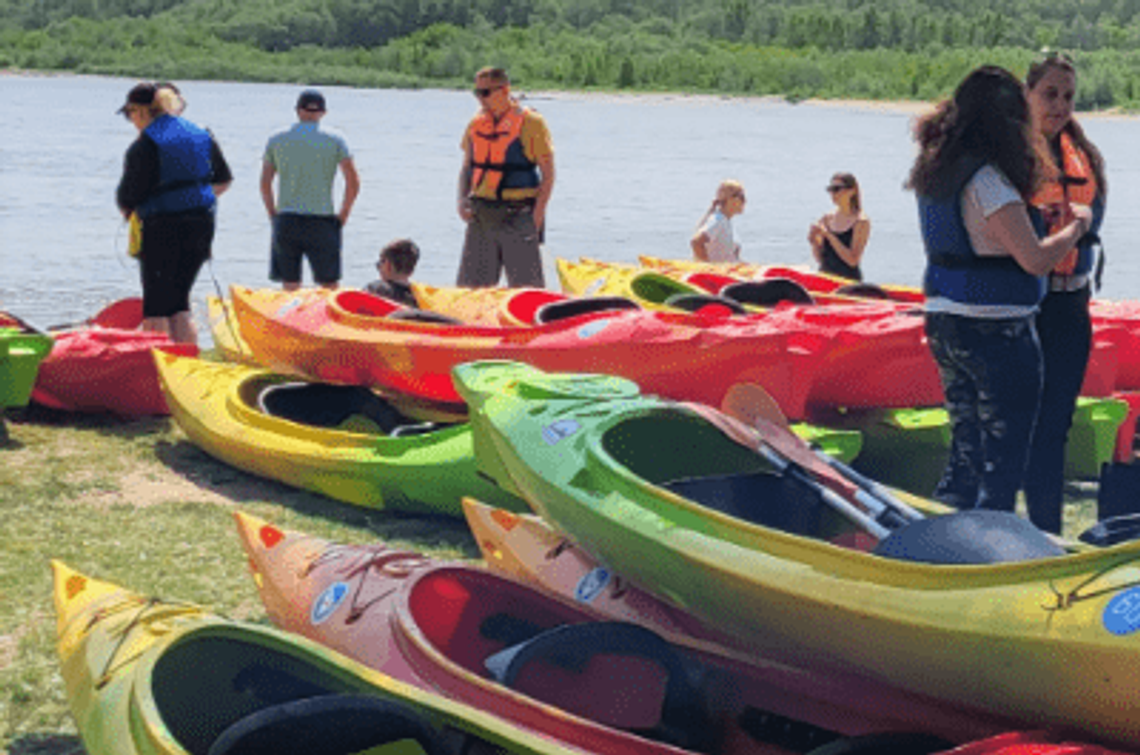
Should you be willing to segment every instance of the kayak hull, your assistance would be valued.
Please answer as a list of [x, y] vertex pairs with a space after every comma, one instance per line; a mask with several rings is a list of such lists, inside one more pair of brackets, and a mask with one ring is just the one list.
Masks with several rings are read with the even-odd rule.
[[[470, 365], [457, 368], [455, 377], [471, 407], [477, 446], [497, 458], [488, 471], [523, 495], [534, 509], [607, 567], [724, 632], [736, 634], [757, 651], [797, 664], [859, 673], [940, 699], [974, 705], [1035, 724], [1076, 726], [1123, 744], [1140, 745], [1140, 722], [1131, 713], [1140, 702], [1140, 649], [1125, 607], [1140, 599], [1140, 542], [1017, 563], [952, 566], [895, 560], [841, 546], [851, 529], [784, 478], [771, 482], [763, 464], [702, 420], [651, 398], [608, 400], [597, 392], [572, 393], [589, 381], [580, 374], [569, 384], [524, 365]], [[679, 478], [707, 479], [714, 475], [746, 475], [772, 493], [771, 504], [756, 498], [747, 510], [715, 509], [667, 489]]]
[[189, 439], [212, 456], [245, 471], [359, 506], [455, 516], [461, 515], [460, 498], [476, 489], [514, 510], [524, 510], [526, 504], [477, 476], [469, 426], [455, 425], [408, 437], [390, 437], [365, 417], [353, 414], [342, 425], [345, 429], [318, 427], [266, 414], [257, 400], [267, 390], [297, 381], [292, 378], [258, 368], [179, 357], [158, 352], [154, 356], [163, 389], [175, 419]]
[[[268, 614], [280, 627], [299, 632], [371, 666], [418, 685], [428, 685], [466, 703], [489, 710], [541, 733], [597, 753], [679, 753], [679, 749], [621, 728], [650, 729], [661, 690], [638, 666], [625, 665], [619, 656], [589, 664], [576, 675], [547, 669], [552, 675], [512, 689], [489, 680], [482, 661], [513, 642], [506, 635], [597, 623], [598, 613], [464, 564], [444, 563], [382, 545], [349, 546], [279, 529], [264, 521], [238, 513], [239, 530]], [[822, 676], [758, 659], [749, 659], [679, 635], [660, 635], [682, 656], [692, 678], [716, 679], [715, 690], [727, 695], [716, 738], [725, 744], [721, 751], [742, 755], [783, 752], [778, 742], [761, 735], [749, 735], [730, 722], [740, 720], [748, 710], [785, 722], [785, 728], [820, 744], [836, 737], [887, 731], [924, 731], [958, 742], [1008, 729], [1008, 722], [938, 704], [854, 677]], [[318, 622], [313, 620], [332, 592], [348, 596]], [[611, 662], [624, 676], [606, 677], [604, 671]]]
[[[284, 726], [289, 704], [331, 697], [365, 698], [364, 702], [384, 701], [410, 713], [442, 741], [445, 728], [455, 728], [470, 738], [521, 755], [544, 755], [562, 751], [492, 716], [380, 674], [304, 638], [258, 624], [229, 621], [193, 605], [156, 600], [82, 574], [59, 562], [53, 562], [55, 602], [58, 620], [58, 651], [69, 704], [87, 752], [93, 755], [203, 755], [253, 716], [271, 714]], [[332, 749], [336, 732], [326, 731], [325, 755], [346, 755], [369, 748]]]

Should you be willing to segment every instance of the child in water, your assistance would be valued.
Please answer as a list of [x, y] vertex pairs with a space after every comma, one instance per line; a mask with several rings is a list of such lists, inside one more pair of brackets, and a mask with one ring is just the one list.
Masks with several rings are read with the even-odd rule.
[[727, 179], [719, 184], [714, 200], [698, 224], [698, 229], [691, 239], [691, 247], [696, 260], [710, 262], [738, 262], [740, 258], [740, 245], [734, 241], [731, 218], [743, 212], [746, 200], [744, 189], [741, 183], [735, 180]]

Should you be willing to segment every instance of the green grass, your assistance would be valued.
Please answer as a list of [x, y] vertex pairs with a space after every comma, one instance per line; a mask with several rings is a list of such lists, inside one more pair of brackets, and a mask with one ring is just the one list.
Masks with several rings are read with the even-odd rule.
[[32, 409], [21, 422], [8, 422], [9, 441], [0, 447], [0, 750], [13, 755], [83, 753], [68, 708], [55, 650], [55, 618], [51, 598], [50, 558], [60, 559], [79, 570], [142, 592], [203, 604], [228, 617], [265, 622], [265, 614], [248, 572], [231, 513], [239, 508], [284, 526], [342, 542], [367, 543], [382, 539], [447, 557], [477, 557], [478, 550], [462, 521], [402, 516], [352, 507], [245, 474], [209, 458], [186, 440], [170, 419], [150, 419], [131, 422], [58, 414]]

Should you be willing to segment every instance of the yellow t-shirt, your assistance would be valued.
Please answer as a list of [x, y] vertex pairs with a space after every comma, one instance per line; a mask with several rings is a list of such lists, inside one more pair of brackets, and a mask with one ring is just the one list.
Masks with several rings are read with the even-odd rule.
[[[519, 140], [522, 144], [523, 152], [527, 159], [537, 164], [553, 155], [554, 150], [551, 136], [544, 116], [529, 108], [524, 111], [523, 122], [520, 129]], [[530, 199], [538, 194], [537, 187], [527, 188], [503, 189], [502, 200]], [[481, 111], [473, 117], [463, 135], [460, 146], [469, 156], [469, 144], [472, 127], [482, 116]], [[495, 199], [494, 190], [481, 186], [476, 188], [473, 196], [488, 199]]]

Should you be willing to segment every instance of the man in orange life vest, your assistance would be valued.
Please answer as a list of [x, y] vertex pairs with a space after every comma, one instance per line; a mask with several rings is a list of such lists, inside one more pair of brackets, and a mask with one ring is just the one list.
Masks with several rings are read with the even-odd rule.
[[539, 248], [547, 209], [555, 178], [553, 146], [545, 118], [511, 98], [509, 79], [502, 68], [485, 68], [476, 73], [474, 92], [482, 108], [471, 120], [461, 142], [464, 158], [458, 184], [458, 211], [467, 228], [457, 281], [458, 286], [496, 286], [504, 269], [510, 287], [544, 287], [543, 267]]

